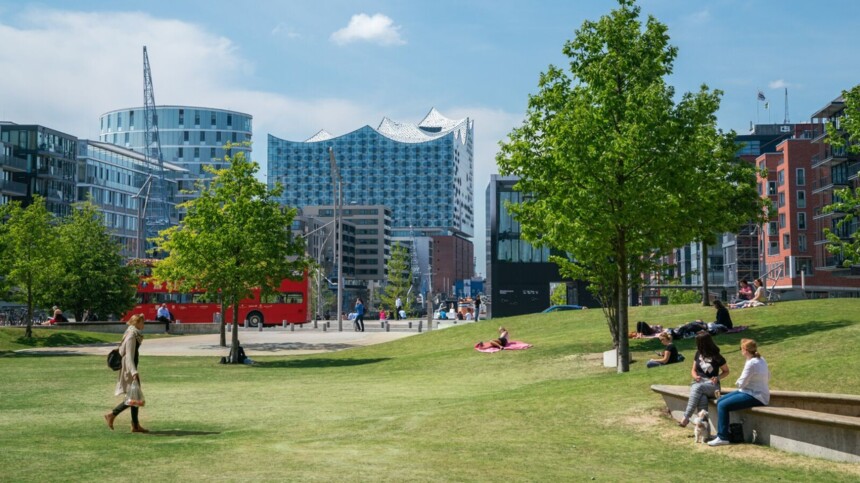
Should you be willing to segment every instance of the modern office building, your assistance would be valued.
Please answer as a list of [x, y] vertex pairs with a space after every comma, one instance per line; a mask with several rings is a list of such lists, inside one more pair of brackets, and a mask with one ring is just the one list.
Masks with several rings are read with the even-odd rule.
[[502, 317], [539, 312], [550, 306], [551, 284], [562, 282], [567, 284], [567, 303], [592, 307], [600, 306], [583, 282], [565, 279], [559, 273], [558, 266], [549, 259], [551, 253], [557, 254], [548, 247], [536, 247], [522, 238], [520, 225], [505, 205], [522, 203], [523, 194], [513, 189], [518, 177], [492, 175], [486, 191], [487, 239], [486, 281], [484, 285], [484, 298], [490, 317]]
[[[212, 177], [202, 169], [207, 165], [221, 169], [227, 152], [223, 149], [226, 143], [250, 143], [252, 136], [252, 116], [244, 113], [214, 108], [186, 106], [166, 106], [156, 106], [157, 121], [163, 160], [186, 170], [177, 181], [180, 192], [178, 200], [182, 202], [194, 196], [182, 192], [195, 190], [195, 181]], [[146, 126], [143, 106], [111, 111], [100, 116], [100, 141], [113, 144], [139, 152], [144, 152]], [[232, 153], [243, 152], [250, 158], [252, 148], [249, 144], [232, 148]]]
[[2, 145], [2, 195], [4, 201], [16, 200], [27, 206], [32, 202], [34, 194], [45, 198], [48, 211], [62, 218], [70, 214], [75, 200], [76, 150], [77, 138], [73, 136], [39, 125], [21, 125], [9, 122], [0, 122], [0, 141]]
[[390, 206], [392, 213], [392, 235], [396, 237], [455, 235], [467, 239], [473, 235], [473, 122], [469, 118], [453, 120], [444, 117], [434, 107], [419, 124], [397, 123], [385, 117], [376, 128], [365, 126], [344, 135], [334, 136], [323, 130], [304, 141], [289, 141], [268, 135], [268, 180], [271, 186], [279, 180], [286, 188], [280, 202], [286, 205], [299, 207], [332, 204], [332, 178], [329, 149], [333, 150], [335, 161], [343, 182], [343, 195], [346, 203]]
[[[142, 257], [146, 255], [138, 248], [144, 246], [145, 228], [142, 224], [146, 218], [141, 215], [146, 195], [141, 190], [149, 177], [159, 175], [159, 168], [157, 164], [150, 162], [140, 153], [112, 144], [89, 140], [79, 140], [77, 144], [77, 200], [90, 199], [104, 215], [105, 224], [123, 247], [123, 256], [127, 258]], [[171, 163], [164, 162], [165, 184], [167, 188], [167, 202], [172, 220], [176, 217], [175, 209], [177, 190], [177, 179], [188, 173], [185, 169]]]

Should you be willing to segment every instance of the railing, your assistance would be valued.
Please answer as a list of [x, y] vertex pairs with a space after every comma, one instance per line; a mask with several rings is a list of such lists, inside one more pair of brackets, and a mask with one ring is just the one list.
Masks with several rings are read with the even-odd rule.
[[25, 196], [27, 191], [27, 185], [23, 183], [18, 182], [9, 180], [4, 180], [0, 179], [0, 191], [15, 195]]
[[20, 171], [27, 171], [28, 167], [28, 163], [26, 159], [24, 159], [13, 156], [2, 154], [0, 154], [0, 164], [2, 164], [4, 169], [7, 168], [13, 168]]

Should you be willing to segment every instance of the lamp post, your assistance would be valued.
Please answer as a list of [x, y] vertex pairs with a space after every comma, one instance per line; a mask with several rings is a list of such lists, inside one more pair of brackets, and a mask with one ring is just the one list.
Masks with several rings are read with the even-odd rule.
[[329, 148], [329, 157], [332, 180], [335, 227], [337, 231], [337, 240], [336, 245], [338, 269], [337, 280], [337, 310], [338, 330], [343, 332], [343, 319], [342, 315], [343, 305], [343, 252], [342, 201], [342, 179], [336, 164], [332, 146]]

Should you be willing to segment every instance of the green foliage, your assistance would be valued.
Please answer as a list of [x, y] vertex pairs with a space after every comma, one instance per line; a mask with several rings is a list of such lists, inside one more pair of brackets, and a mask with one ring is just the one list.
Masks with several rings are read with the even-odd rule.
[[396, 299], [400, 297], [405, 311], [409, 312], [412, 304], [410, 298], [406, 296], [412, 283], [411, 262], [408, 249], [400, 244], [399, 242], [395, 242], [391, 249], [391, 255], [387, 265], [387, 282], [383, 292], [379, 296], [381, 305], [385, 307], [389, 310], [394, 310]]
[[136, 293], [137, 279], [134, 268], [123, 263], [120, 244], [112, 238], [104, 224], [102, 215], [90, 201], [78, 203], [72, 215], [64, 220], [57, 228], [58, 239], [56, 268], [54, 273], [56, 282], [51, 288], [51, 297], [55, 304], [74, 313], [76, 320], [83, 320], [84, 311], [95, 314], [103, 321], [110, 313], [118, 317], [134, 306]]
[[[831, 253], [839, 255], [843, 258], [843, 266], [848, 267], [860, 264], [860, 187], [853, 189], [848, 188], [840, 189], [835, 191], [832, 204], [825, 207], [824, 212], [841, 213], [845, 215], [838, 219], [835, 229], [824, 228], [824, 233], [828, 241], [827, 250]], [[827, 142], [834, 148], [846, 149], [850, 152], [856, 153], [860, 152], [860, 84], [847, 91], [843, 91], [843, 96], [845, 100], [845, 116], [841, 119], [839, 129], [831, 123], [827, 126], [828, 136]]]
[[13, 202], [0, 206], [0, 264], [0, 276], [9, 290], [7, 294], [9, 301], [22, 303], [28, 307], [26, 337], [32, 337], [32, 323], [34, 307], [50, 305], [51, 290], [54, 285], [63, 282], [56, 277], [57, 251], [58, 245], [52, 215], [47, 211], [44, 199], [35, 194], [31, 205], [22, 209], [20, 202]]
[[207, 183], [198, 183], [199, 197], [181, 205], [187, 210], [186, 217], [177, 225], [161, 232], [155, 241], [159, 249], [169, 253], [168, 257], [154, 266], [153, 276], [156, 281], [166, 281], [176, 288], [187, 289], [194, 287], [202, 288], [212, 293], [220, 292], [233, 311], [232, 354], [233, 362], [238, 362], [238, 301], [251, 296], [253, 288], [260, 288], [263, 295], [274, 293], [284, 278], [298, 279], [302, 277], [308, 263], [304, 256], [304, 240], [293, 236], [290, 229], [296, 210], [282, 208], [275, 198], [283, 191], [279, 183], [271, 190], [254, 176], [259, 168], [257, 164], [245, 159], [245, 152], [239, 152], [232, 157], [226, 157], [228, 168], [217, 170], [209, 166], [203, 167], [215, 177]]
[[678, 289], [665, 289], [661, 292], [668, 297], [668, 303], [671, 305], [675, 305], [697, 303], [702, 300], [702, 294], [694, 290]]
[[553, 290], [550, 296], [550, 305], [563, 305], [567, 304], [567, 285], [562, 283], [557, 285]]
[[[596, 21], [586, 21], [562, 50], [570, 58], [569, 73], [553, 65], [540, 76], [538, 93], [530, 97], [527, 117], [522, 126], [513, 130], [497, 158], [502, 173], [522, 178], [515, 188], [531, 195], [521, 205], [509, 207], [521, 223], [524, 236], [534, 243], [548, 245], [570, 254], [571, 259], [554, 257], [564, 276], [588, 280], [603, 305], [614, 344], [619, 348], [620, 371], [627, 371], [627, 287], [642, 283], [636, 274], [654, 271], [656, 259], [676, 247], [703, 237], [703, 226], [715, 232], [725, 227], [715, 211], [733, 208], [714, 201], [724, 192], [734, 201], [749, 196], [746, 207], [759, 203], [752, 172], [747, 166], [735, 163], [733, 137], [716, 129], [716, 116], [722, 92], [702, 86], [695, 94], [685, 93], [676, 104], [674, 89], [666, 83], [678, 50], [670, 45], [666, 26], [651, 17], [643, 24], [633, 0], [620, 0], [618, 9]], [[744, 208], [744, 215], [725, 217], [733, 223], [750, 216]]]

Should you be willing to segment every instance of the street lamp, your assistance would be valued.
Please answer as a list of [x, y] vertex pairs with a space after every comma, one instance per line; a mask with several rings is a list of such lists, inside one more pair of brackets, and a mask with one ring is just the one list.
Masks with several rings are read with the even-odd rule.
[[329, 157], [332, 180], [333, 198], [335, 225], [335, 229], [338, 230], [336, 247], [337, 253], [338, 272], [337, 279], [337, 310], [338, 330], [343, 332], [343, 320], [342, 316], [343, 298], [343, 238], [342, 215], [342, 179], [335, 161], [335, 158], [332, 147], [329, 147]]

